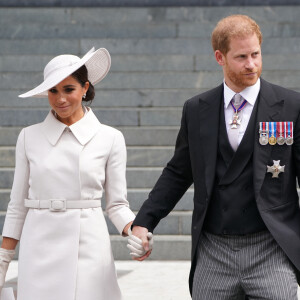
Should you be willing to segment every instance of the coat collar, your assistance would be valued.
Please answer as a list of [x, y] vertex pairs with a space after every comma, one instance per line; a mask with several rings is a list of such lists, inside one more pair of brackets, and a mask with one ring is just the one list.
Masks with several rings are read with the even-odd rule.
[[84, 145], [91, 140], [93, 136], [97, 133], [101, 125], [101, 124], [90, 108], [88, 108], [88, 111], [83, 118], [78, 121], [70, 126], [69, 127], [65, 124], [61, 122], [53, 115], [52, 111], [49, 112], [46, 118], [42, 124], [42, 129], [49, 142], [54, 146], [55, 146], [65, 130], [68, 129], [70, 130], [79, 142], [80, 144]]
[[[242, 97], [242, 98], [247, 100], [248, 104], [254, 106], [260, 90], [260, 77], [255, 84], [251, 86], [247, 87], [239, 93]], [[228, 87], [225, 82], [223, 82], [224, 88], [224, 105], [226, 109], [229, 105], [233, 97], [236, 93]]]
[[203, 155], [205, 163], [205, 178], [206, 186], [208, 197], [210, 197], [212, 190], [214, 182], [217, 156], [218, 142], [219, 124], [219, 113], [222, 106], [223, 110], [223, 83], [217, 87], [201, 95], [199, 99], [199, 106], [200, 104], [199, 113], [200, 142], [203, 146]]

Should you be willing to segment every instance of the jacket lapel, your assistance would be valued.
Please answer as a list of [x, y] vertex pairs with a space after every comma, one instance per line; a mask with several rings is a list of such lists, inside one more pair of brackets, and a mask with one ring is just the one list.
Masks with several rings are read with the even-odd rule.
[[219, 118], [220, 108], [222, 107], [223, 91], [223, 84], [216, 88], [206, 93], [199, 99], [200, 111], [199, 117], [200, 125], [200, 144], [203, 150], [203, 157], [205, 164], [205, 180], [207, 191], [208, 198], [210, 197], [214, 183], [218, 144]]
[[219, 134], [218, 141], [219, 145], [218, 150], [218, 155], [222, 156], [227, 168], [229, 167], [232, 160], [235, 154], [235, 153], [232, 147], [231, 147], [227, 132], [224, 109], [220, 109], [220, 115]]
[[254, 187], [255, 197], [257, 200], [266, 172], [267, 166], [266, 164], [271, 154], [271, 152], [274, 146], [268, 145], [263, 146], [259, 144], [259, 122], [263, 122], [272, 121], [276, 122], [281, 121], [282, 109], [284, 105], [284, 99], [278, 99], [271, 85], [271, 84], [261, 79], [261, 87], [259, 95], [258, 104], [257, 120], [255, 126], [254, 156], [253, 162], [254, 182]]

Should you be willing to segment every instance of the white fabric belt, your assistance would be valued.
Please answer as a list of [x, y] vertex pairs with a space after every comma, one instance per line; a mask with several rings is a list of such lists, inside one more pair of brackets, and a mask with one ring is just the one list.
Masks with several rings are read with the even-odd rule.
[[35, 200], [25, 199], [25, 207], [39, 209], [48, 209], [51, 211], [57, 212], [61, 211], [65, 211], [68, 209], [75, 209], [94, 208], [101, 207], [101, 200], [71, 200], [59, 199], [39, 200]]

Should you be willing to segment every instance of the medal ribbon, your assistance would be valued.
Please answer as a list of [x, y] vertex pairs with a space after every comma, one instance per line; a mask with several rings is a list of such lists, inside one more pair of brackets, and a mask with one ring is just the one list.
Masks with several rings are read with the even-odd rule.
[[294, 138], [293, 137], [293, 122], [287, 122], [288, 124], [288, 137]]
[[260, 132], [264, 132], [268, 130], [267, 128], [266, 130], [266, 122], [260, 122]]
[[277, 133], [278, 133], [278, 137], [283, 137], [283, 122], [278, 122], [278, 126], [279, 125]]
[[269, 131], [269, 123], [267, 122], [263, 122], [263, 130], [267, 132]]
[[232, 100], [230, 103], [235, 113], [237, 113], [241, 111], [245, 106], [247, 102], [247, 100], [244, 100], [241, 105], [237, 108], [233, 105]]
[[286, 141], [287, 133], [287, 122], [284, 122], [284, 137]]
[[274, 136], [272, 137], [276, 137], [276, 122], [269, 122], [269, 137]]

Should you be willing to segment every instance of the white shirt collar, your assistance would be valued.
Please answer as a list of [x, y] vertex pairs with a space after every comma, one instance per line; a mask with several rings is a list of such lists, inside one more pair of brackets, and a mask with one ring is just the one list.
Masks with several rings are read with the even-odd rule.
[[68, 127], [67, 125], [61, 122], [53, 115], [52, 111], [49, 112], [46, 118], [42, 124], [43, 131], [50, 143], [54, 146], [58, 141], [66, 128], [69, 128], [79, 142], [84, 145], [97, 133], [100, 128], [101, 124], [90, 108], [89, 108], [85, 114], [80, 120]]
[[[244, 89], [244, 90], [239, 93], [243, 98], [247, 100], [247, 102], [253, 106], [254, 106], [260, 90], [260, 77], [255, 84]], [[231, 100], [236, 93], [227, 86], [224, 79], [223, 83], [224, 87], [224, 105], [225, 109], [227, 108], [230, 103]]]

